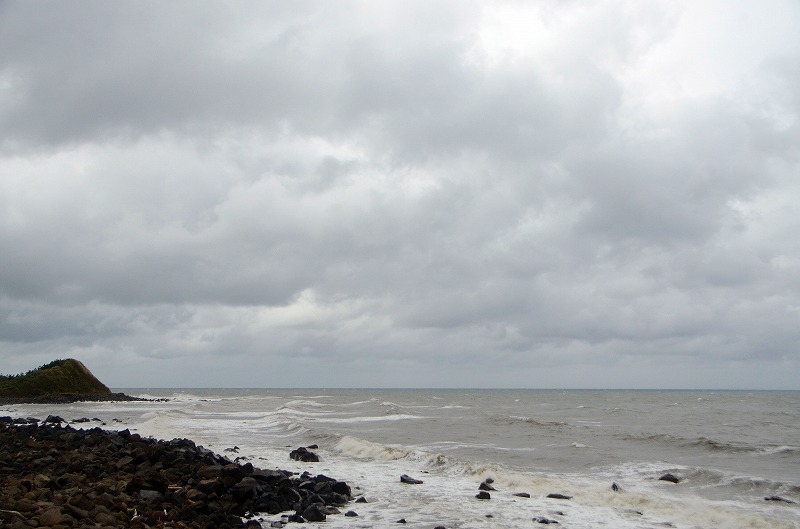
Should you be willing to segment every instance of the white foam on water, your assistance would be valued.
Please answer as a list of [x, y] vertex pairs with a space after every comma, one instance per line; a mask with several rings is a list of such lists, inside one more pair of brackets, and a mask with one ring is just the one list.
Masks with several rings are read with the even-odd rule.
[[338, 406], [347, 407], [351, 407], [360, 406], [372, 403], [377, 402], [378, 398], [372, 398], [372, 399], [353, 402], [349, 403], [341, 404]]
[[[637, 473], [649, 473], [649, 483], [640, 479], [628, 488], [626, 480], [623, 492], [612, 492], [609, 482], [585, 476], [560, 475], [510, 471], [497, 465], [458, 462], [442, 455], [399, 446], [387, 446], [345, 436], [325, 458], [325, 467], [337, 470], [345, 481], [358, 484], [370, 501], [379, 503], [368, 507], [372, 524], [389, 524], [404, 516], [410, 524], [412, 512], [417, 527], [443, 524], [448, 527], [470, 527], [472, 523], [491, 528], [527, 526], [536, 515], [559, 521], [562, 526], [587, 529], [602, 526], [637, 529], [645, 527], [666, 526], [693, 528], [768, 529], [799, 529], [800, 523], [782, 506], [764, 505], [756, 507], [735, 501], [712, 501], [697, 497], [692, 491], [652, 478], [658, 466], [639, 465]], [[496, 490], [489, 501], [477, 500], [478, 484], [487, 478], [493, 478]], [[424, 481], [423, 485], [399, 485], [399, 476], [405, 473]], [[556, 500], [545, 497], [552, 492], [572, 496], [572, 500]], [[513, 495], [520, 492], [530, 493], [531, 499]], [[353, 507], [359, 512], [366, 508], [360, 504]]]
[[[289, 408], [301, 406], [316, 407], [320, 408], [328, 406], [327, 404], [318, 402], [311, 400], [304, 400], [307, 398], [315, 398], [313, 397], [307, 397], [301, 399], [293, 400], [285, 403], [284, 406]], [[322, 397], [315, 397], [318, 398], [324, 398]]]
[[[756, 529], [798, 529], [798, 522], [776, 516], [775, 508], [766, 507], [754, 512], [751, 507], [732, 502], [710, 502], [687, 495], [674, 495], [659, 488], [613, 493], [608, 486], [580, 477], [508, 472], [496, 466], [455, 463], [440, 456], [425, 455], [418, 451], [345, 438], [332, 451], [320, 449], [321, 462], [297, 466], [295, 471], [326, 474], [348, 482], [357, 496], [364, 496], [369, 503], [348, 504], [347, 509], [356, 511], [360, 516], [351, 520], [341, 516], [329, 516], [325, 527], [392, 527], [401, 517], [408, 522], [402, 527], [429, 528], [438, 525], [457, 528], [480, 527], [492, 528], [530, 527], [537, 516], [559, 521], [560, 526], [575, 529], [606, 527], [637, 529], [652, 527]], [[494, 479], [490, 500], [477, 500], [478, 484], [489, 476]], [[419, 485], [409, 485], [399, 482], [402, 473], [424, 481]], [[552, 491], [571, 496], [570, 500], [551, 499], [546, 497]], [[530, 493], [530, 499], [514, 496], [520, 492]]]
[[333, 417], [313, 418], [314, 423], [315, 422], [337, 424], [358, 423], [379, 422], [424, 419], [427, 417], [407, 414], [394, 414], [396, 415], [374, 416], [339, 417]]

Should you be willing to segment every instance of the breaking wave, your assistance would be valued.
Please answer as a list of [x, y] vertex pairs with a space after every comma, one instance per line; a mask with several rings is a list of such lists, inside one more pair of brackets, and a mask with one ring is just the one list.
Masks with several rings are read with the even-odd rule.
[[508, 425], [521, 424], [534, 427], [557, 428], [561, 428], [567, 426], [569, 426], [567, 422], [559, 421], [541, 421], [531, 417], [508, 415], [500, 415], [498, 416], [493, 416], [489, 419], [494, 423], [504, 425]]
[[652, 434], [650, 435], [626, 435], [621, 438], [626, 441], [633, 441], [664, 444], [671, 445], [683, 448], [700, 448], [715, 452], [742, 453], [753, 453], [762, 452], [765, 448], [743, 443], [738, 443], [718, 440], [703, 436], [695, 438], [688, 438], [666, 434]]

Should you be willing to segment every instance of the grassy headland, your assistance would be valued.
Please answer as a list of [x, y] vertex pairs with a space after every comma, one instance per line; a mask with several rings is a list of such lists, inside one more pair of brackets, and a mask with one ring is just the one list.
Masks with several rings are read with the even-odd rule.
[[17, 375], [0, 375], [0, 397], [22, 398], [37, 397], [48, 395], [83, 394], [110, 394], [111, 390], [96, 378], [80, 361], [73, 359], [65, 359], [63, 360], [56, 360], [26, 373]]

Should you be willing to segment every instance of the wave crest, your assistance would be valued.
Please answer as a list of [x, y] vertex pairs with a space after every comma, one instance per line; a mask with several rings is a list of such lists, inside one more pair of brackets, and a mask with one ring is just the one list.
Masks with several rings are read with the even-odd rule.
[[498, 424], [505, 425], [523, 424], [529, 426], [535, 427], [556, 428], [561, 428], [569, 425], [567, 422], [559, 421], [541, 421], [534, 418], [525, 416], [504, 415], [492, 416], [491, 421]]

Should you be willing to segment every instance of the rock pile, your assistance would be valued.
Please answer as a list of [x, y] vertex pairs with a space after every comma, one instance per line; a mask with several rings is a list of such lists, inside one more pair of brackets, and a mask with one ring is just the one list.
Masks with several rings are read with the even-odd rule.
[[[312, 514], [316, 519], [339, 512], [335, 509], [351, 500], [351, 490], [347, 484], [322, 475], [296, 474], [281, 470], [260, 470], [249, 463], [240, 465], [184, 439], [161, 441], [143, 437], [127, 430], [116, 432], [99, 429], [80, 430], [54, 423], [43, 423], [0, 417], [0, 526], [5, 528], [50, 527], [65, 529], [76, 527], [116, 527], [236, 528], [245, 527], [242, 518], [255, 513], [275, 514], [294, 510], [295, 514], [286, 518], [290, 521], [304, 521], [303, 513]], [[251, 520], [246, 527], [258, 527], [259, 523]]]

